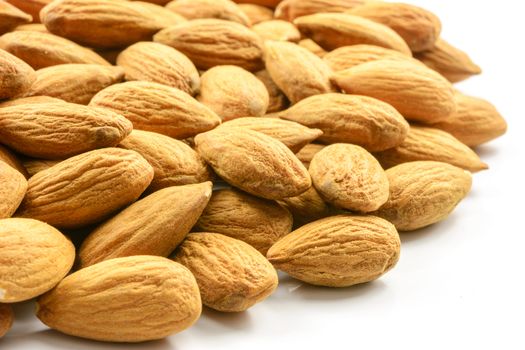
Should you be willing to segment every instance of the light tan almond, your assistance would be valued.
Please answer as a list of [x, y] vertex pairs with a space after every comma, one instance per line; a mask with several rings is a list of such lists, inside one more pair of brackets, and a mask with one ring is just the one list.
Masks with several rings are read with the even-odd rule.
[[140, 42], [129, 47], [120, 53], [117, 58], [117, 65], [122, 66], [126, 74], [126, 80], [136, 80], [149, 81], [163, 84], [177, 88], [191, 95], [196, 94], [200, 86], [200, 80], [198, 71], [191, 61], [185, 55], [173, 48], [159, 43], [149, 42]]
[[21, 161], [19, 160], [17, 155], [14, 154], [11, 150], [6, 147], [5, 147], [0, 144], [0, 160], [19, 172], [26, 178], [28, 178], [29, 177], [27, 172]]
[[61, 159], [98, 148], [115, 146], [131, 132], [133, 126], [128, 120], [112, 111], [63, 102], [56, 103], [44, 103], [26, 104], [0, 108], [0, 136], [1, 142], [20, 153], [31, 157], [51, 159]]
[[330, 13], [343, 12], [357, 6], [360, 6], [366, 2], [365, 0], [283, 0], [277, 7], [275, 13], [275, 17], [289, 21], [293, 21], [295, 18], [322, 12]]
[[375, 280], [394, 267], [399, 259], [400, 251], [400, 239], [395, 227], [387, 221], [373, 216], [363, 216], [339, 215], [318, 220], [299, 228], [276, 243], [268, 252], [267, 256], [271, 263], [277, 268], [300, 280], [311, 284], [332, 287], [345, 287]]
[[325, 201], [321, 197], [313, 185], [312, 187], [305, 192], [295, 197], [284, 198], [278, 202], [292, 213], [294, 226], [297, 228], [313, 221], [329, 216], [332, 211]]
[[10, 304], [0, 304], [0, 339], [9, 331], [13, 323], [14, 317], [14, 313], [12, 308]]
[[269, 94], [264, 84], [251, 73], [240, 67], [227, 65], [229, 66], [217, 66], [212, 68], [204, 73], [201, 78], [201, 88], [198, 100], [211, 109], [225, 121], [242, 117], [259, 117], [265, 115], [269, 104]]
[[16, 170], [11, 166], [0, 159], [0, 219], [11, 217], [17, 209], [25, 195], [28, 187], [27, 182], [23, 174]]
[[144, 0], [146, 1], [133, 1], [134, 5], [141, 6], [145, 12], [149, 12], [151, 16], [155, 19], [156, 23], [163, 28], [182, 23], [187, 21], [186, 18], [170, 10], [163, 6], [160, 6], [152, 1]]
[[288, 99], [275, 83], [269, 74], [267, 70], [261, 70], [255, 74], [258, 79], [264, 84], [269, 94], [269, 103], [267, 113], [271, 113], [280, 111], [286, 108], [289, 104]]
[[252, 25], [265, 21], [273, 19], [273, 11], [266, 7], [260, 5], [247, 3], [248, 4], [239, 4], [238, 6], [241, 10], [247, 17]]
[[325, 50], [314, 41], [308, 38], [299, 41], [298, 45], [304, 48], [313, 53], [317, 56], [320, 57], [325, 57], [323, 56], [327, 54], [327, 51]]
[[25, 24], [17, 26], [13, 31], [34, 31], [38, 32], [49, 33], [44, 25], [40, 23], [31, 23], [29, 24]]
[[356, 145], [344, 144], [333, 144], [318, 152], [313, 158], [310, 164], [309, 171], [311, 175], [313, 184], [323, 199], [329, 203], [341, 208], [359, 212], [370, 212], [376, 210], [388, 200], [389, 188], [387, 176], [378, 161], [364, 149]]
[[269, 20], [257, 24], [252, 27], [252, 30], [256, 32], [262, 39], [267, 40], [283, 41], [298, 42], [301, 38], [301, 34], [297, 28], [291, 23], [283, 20]]
[[390, 197], [386, 204], [376, 214], [393, 223], [399, 231], [412, 231], [427, 226], [445, 219], [470, 190], [472, 182], [472, 177], [470, 173], [454, 166], [445, 163], [430, 161], [418, 161], [401, 164], [386, 171], [390, 184]]
[[208, 205], [200, 217], [196, 225], [196, 229], [202, 231], [220, 233], [233, 238], [246, 242], [263, 254], [278, 240], [282, 237], [291, 232], [293, 223], [291, 213], [277, 203], [273, 201], [262, 199], [234, 189], [222, 189], [214, 192]]
[[39, 15], [40, 11], [45, 5], [49, 4], [52, 0], [5, 0], [15, 6], [24, 12], [30, 14], [35, 22], [40, 22], [40, 18]]
[[225, 128], [197, 135], [195, 141], [197, 152], [210, 164], [217, 174], [230, 184], [256, 196], [268, 199], [280, 199], [301, 194], [311, 186], [311, 180], [307, 170], [289, 149], [282, 143], [269, 136], [256, 131], [232, 128]]
[[57, 164], [63, 160], [51, 160], [39, 159], [29, 158], [23, 160], [23, 165], [26, 169], [29, 176], [27, 177], [29, 178], [39, 172], [47, 169]]
[[200, 291], [203, 304], [217, 310], [227, 312], [239, 312], [247, 309], [271, 295], [277, 287], [278, 280], [276, 271], [261, 253], [246, 243], [217, 233], [194, 233], [189, 235], [176, 251], [175, 260], [188, 268], [196, 278]]
[[51, 103], [57, 103], [64, 102], [63, 100], [56, 98], [48, 96], [32, 96], [30, 97], [23, 97], [5, 101], [0, 103], [0, 108], [14, 106], [30, 104]]
[[244, 12], [232, 1], [228, 0], [175, 0], [170, 2], [166, 6], [166, 8], [188, 19], [195, 19], [212, 18], [236, 22], [246, 26], [250, 26], [251, 22]]
[[275, 8], [282, 0], [234, 0], [234, 2], [239, 3], [245, 3], [254, 4], [271, 8]]
[[414, 63], [389, 60], [379, 60], [362, 64], [334, 74], [333, 80], [341, 89], [350, 94], [370, 96], [388, 103], [394, 107], [408, 120], [430, 123], [438, 122], [446, 119], [456, 111], [456, 104], [453, 87], [448, 81], [437, 73], [427, 68]]
[[198, 19], [167, 28], [154, 35], [154, 41], [171, 46], [185, 54], [200, 69], [205, 70], [218, 65], [235, 65], [251, 71], [260, 70], [263, 66], [262, 58], [263, 54], [262, 41], [257, 34], [239, 23], [215, 19]]
[[0, 100], [13, 97], [22, 93], [30, 88], [31, 84], [35, 81], [36, 77], [35, 71], [28, 65], [26, 63], [10, 53], [0, 49], [0, 74], [1, 78], [0, 83]]
[[145, 130], [160, 133], [175, 138], [181, 139], [191, 137], [199, 133], [211, 130], [221, 123], [221, 119], [210, 109], [197, 101], [191, 96], [180, 90], [164, 85], [151, 82], [139, 81], [134, 81], [114, 85], [107, 88], [98, 93], [90, 102], [90, 106], [102, 107], [122, 115], [131, 121], [135, 129]]
[[12, 30], [16, 27], [23, 24], [32, 22], [32, 16], [20, 10], [16, 7], [12, 5], [7, 2], [1, 1], [0, 4], [0, 34], [3, 34]]
[[323, 133], [317, 140], [326, 143], [350, 143], [362, 146], [369, 151], [376, 151], [388, 149], [399, 145], [404, 139], [409, 129], [409, 125], [398, 111], [388, 104], [371, 97], [331, 93], [309, 97], [299, 102], [285, 111], [278, 113], [281, 118], [299, 123], [311, 128], [321, 129]]
[[315, 155], [316, 154], [324, 148], [326, 147], [326, 145], [316, 144], [309, 144], [305, 146], [300, 150], [300, 151], [296, 153], [297, 158], [304, 164], [306, 168], [309, 168], [311, 160], [312, 160]]
[[139, 342], [158, 339], [180, 332], [194, 324], [200, 316], [202, 307], [198, 286], [193, 276], [186, 268], [166, 258], [150, 256], [134, 256], [108, 260], [75, 272], [60, 282], [55, 289], [39, 298], [37, 302], [37, 317], [46, 325], [63, 333], [79, 337], [103, 341], [120, 342]]
[[105, 148], [85, 153], [68, 159], [48, 169], [39, 172], [29, 179], [27, 193], [16, 215], [22, 217], [38, 219], [57, 227], [68, 228], [77, 228], [100, 222], [118, 210], [136, 200], [149, 185], [153, 177], [153, 169], [142, 156], [135, 152], [116, 148]]
[[43, 222], [30, 219], [11, 218], [0, 220], [0, 262], [0, 303], [11, 303], [29, 300], [42, 294], [51, 289], [65, 277], [73, 265], [75, 257], [75, 249], [72, 243], [62, 234], [58, 230]]

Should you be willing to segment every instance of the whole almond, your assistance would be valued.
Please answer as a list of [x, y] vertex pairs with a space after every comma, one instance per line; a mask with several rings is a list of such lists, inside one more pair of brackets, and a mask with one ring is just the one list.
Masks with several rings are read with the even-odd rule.
[[269, 94], [264, 84], [251, 73], [238, 66], [217, 66], [210, 69], [203, 74], [201, 78], [201, 88], [198, 100], [219, 115], [224, 121], [242, 117], [258, 117], [262, 116], [266, 113], [269, 103]]
[[385, 150], [399, 145], [405, 138], [409, 128], [408, 124], [403, 117], [397, 110], [388, 104], [370, 97], [332, 93], [308, 97], [279, 114], [281, 118], [299, 123], [311, 128], [318, 128], [324, 132], [317, 140], [327, 143], [350, 143], [359, 145], [370, 151]]
[[403, 116], [409, 120], [432, 123], [444, 120], [454, 113], [456, 109], [456, 104], [453, 87], [448, 81], [437, 73], [427, 68], [414, 63], [389, 60], [380, 60], [362, 64], [346, 70], [335, 73], [333, 79], [336, 84], [347, 93], [373, 97], [388, 103], [397, 109]]
[[256, 196], [268, 199], [280, 199], [298, 195], [307, 190], [311, 185], [311, 180], [307, 170], [289, 149], [282, 143], [269, 136], [256, 131], [234, 128], [225, 128], [197, 135], [195, 141], [197, 152], [210, 164], [217, 174], [230, 184]]
[[180, 244], [196, 222], [211, 197], [212, 182], [181, 186], [174, 186], [162, 189], [134, 203], [115, 216], [94, 229], [83, 242], [79, 252], [80, 265], [83, 268], [108, 259], [137, 255], [151, 255], [167, 257]]
[[309, 171], [311, 175], [313, 184], [323, 199], [337, 207], [360, 212], [370, 212], [376, 210], [387, 201], [389, 188], [387, 176], [378, 161], [364, 149], [356, 145], [344, 144], [334, 144], [326, 147], [315, 155], [310, 164]]
[[374, 45], [396, 50], [411, 57], [410, 49], [404, 40], [394, 31], [385, 25], [360, 17], [344, 13], [319, 13], [316, 14], [297, 18], [294, 22], [303, 35], [311, 38], [326, 50], [333, 50], [345, 46], [360, 44], [365, 44]]
[[159, 43], [149, 42], [140, 42], [129, 47], [120, 53], [117, 58], [117, 64], [125, 69], [126, 76], [126, 80], [138, 80], [154, 82], [177, 88], [191, 95], [196, 94], [200, 86], [200, 79], [198, 71], [191, 61], [185, 55], [173, 48]]
[[397, 147], [381, 152], [374, 154], [385, 168], [389, 168], [398, 164], [415, 161], [437, 161], [451, 164], [464, 169], [474, 172], [487, 169], [487, 165], [481, 161], [477, 154], [450, 134], [444, 131], [435, 128], [415, 126], [412, 126], [405, 140]]
[[66, 277], [53, 290], [39, 298], [37, 302], [37, 317], [46, 325], [63, 333], [79, 337], [103, 341], [122, 342], [139, 342], [164, 338], [169, 335], [180, 332], [194, 324], [199, 317], [202, 309], [199, 290], [194, 277], [186, 268], [166, 258], [150, 256], [135, 256], [108, 260], [80, 270]]
[[29, 176], [27, 177], [29, 178], [36, 174], [36, 173], [47, 169], [57, 164], [63, 160], [50, 160], [40, 159], [28, 158], [23, 160], [23, 165], [26, 169]]
[[92, 50], [83, 47], [71, 41], [52, 34], [34, 31], [16, 31], [2, 35], [0, 38], [0, 48], [7, 51], [21, 59], [35, 69], [39, 69], [54, 65], [72, 63], [79, 63], [109, 65], [109, 63]]
[[1, 49], [0, 50], [0, 75], [2, 78], [0, 81], [0, 100], [13, 97], [27, 90], [36, 79], [36, 75], [33, 69], [23, 61], [11, 54]]
[[9, 331], [13, 323], [14, 317], [14, 313], [12, 308], [10, 304], [0, 304], [0, 339]]
[[38, 219], [57, 227], [68, 228], [77, 228], [100, 222], [116, 211], [136, 200], [149, 185], [153, 177], [153, 170], [146, 160], [136, 152], [117, 148], [106, 148], [85, 153], [72, 157], [34, 175], [28, 182], [28, 191], [18, 211], [16, 216]]
[[233, 238], [246, 242], [263, 254], [278, 240], [285, 235], [291, 232], [293, 223], [291, 214], [284, 208], [275, 202], [255, 197], [237, 190], [231, 189], [222, 189], [214, 192], [208, 205], [200, 217], [196, 225], [196, 229], [202, 231], [220, 233]]
[[267, 298], [276, 289], [278, 282], [277, 274], [275, 270], [262, 254], [246, 243], [217, 233], [195, 233], [189, 235], [176, 251], [174, 260], [186, 266], [194, 275], [198, 283], [203, 304], [216, 310], [227, 312], [240, 312]]
[[447, 217], [470, 190], [472, 182], [472, 176], [468, 172], [454, 166], [445, 163], [430, 161], [418, 161], [401, 164], [386, 171], [390, 184], [390, 196], [388, 201], [376, 214], [390, 221], [401, 231], [409, 231], [424, 227], [440, 221]]
[[24, 94], [26, 96], [39, 96], [43, 95], [61, 99], [67, 102], [82, 104], [88, 104], [92, 97], [101, 90], [124, 79], [124, 70], [119, 67], [107, 66], [91, 64], [62, 64], [41, 69], [36, 72], [36, 80]]
[[326, 145], [316, 144], [309, 144], [305, 146], [300, 150], [300, 151], [296, 153], [297, 158], [304, 164], [306, 168], [309, 168], [310, 163], [314, 156], [320, 151], [324, 148], [326, 147]]
[[6, 2], [10, 3], [18, 8], [24, 12], [30, 14], [35, 22], [40, 22], [40, 19], [39, 15], [40, 11], [45, 5], [49, 4], [52, 0], [6, 0]]
[[2, 161], [13, 168], [14, 169], [21, 173], [25, 178], [28, 178], [28, 174], [25, 168], [20, 160], [17, 155], [12, 152], [11, 150], [6, 147], [5, 147], [0, 144], [0, 161]]
[[323, 12], [332, 13], [339, 12], [343, 12], [357, 6], [360, 6], [366, 2], [366, 0], [283, 0], [277, 7], [275, 11], [275, 17], [289, 21], [293, 21], [295, 18], [313, 14]]
[[301, 34], [297, 28], [291, 23], [283, 20], [269, 20], [257, 24], [252, 27], [252, 30], [256, 32], [262, 39], [266, 40], [285, 41], [298, 42], [301, 38]]
[[328, 65], [320, 58], [308, 50], [293, 43], [288, 42], [266, 41], [266, 46], [265, 57], [266, 69], [275, 83], [284, 93], [293, 104], [305, 98], [314, 95], [326, 93], [334, 91], [330, 78], [332, 72]]
[[314, 41], [308, 38], [306, 38], [299, 41], [298, 45], [302, 47], [315, 54], [316, 56], [321, 57], [325, 57], [323, 56], [327, 54], [327, 51], [325, 50]]
[[72, 243], [62, 234], [58, 230], [43, 222], [30, 219], [11, 218], [0, 220], [0, 261], [4, 262], [0, 266], [0, 303], [11, 303], [29, 300], [44, 293], [52, 288], [67, 275], [73, 264], [75, 257], [75, 249]]
[[399, 258], [400, 252], [400, 239], [395, 227], [387, 221], [373, 216], [362, 216], [340, 215], [326, 218], [308, 224], [294, 231], [277, 242], [268, 252], [267, 256], [270, 262], [277, 268], [300, 280], [311, 284], [332, 287], [345, 287], [375, 280], [395, 266]]
[[200, 69], [205, 70], [218, 65], [235, 65], [250, 71], [256, 71], [261, 69], [263, 65], [262, 58], [263, 53], [262, 46], [262, 41], [257, 34], [239, 23], [224, 20], [212, 19], [198, 19], [167, 28], [154, 35], [154, 41], [171, 46], [185, 54]]
[[221, 123], [221, 119], [212, 110], [200, 103], [183, 91], [164, 85], [151, 82], [135, 81], [113, 85], [103, 90], [93, 97], [89, 106], [102, 107], [122, 115], [131, 121], [135, 129], [145, 130], [160, 133], [175, 138], [186, 138], [212, 129]]
[[12, 30], [19, 25], [30, 23], [32, 20], [32, 16], [20, 10], [16, 7], [6, 2], [2, 1], [0, 3], [0, 34], [8, 32]]
[[269, 74], [267, 70], [261, 70], [255, 74], [258, 79], [264, 84], [269, 94], [269, 104], [267, 109], [267, 113], [271, 113], [280, 111], [286, 108], [289, 104], [288, 99], [275, 83]]
[[227, 0], [174, 0], [167, 4], [166, 8], [188, 19], [195, 19], [212, 18], [236, 22], [249, 27], [251, 23], [249, 19], [246, 15], [233, 1]]
[[0, 159], [0, 199], [1, 197], [0, 206], [0, 219], [11, 217], [17, 209], [25, 195], [28, 187], [25, 177], [18, 171]]
[[312, 187], [305, 192], [295, 197], [284, 198], [278, 202], [291, 212], [293, 216], [294, 227], [299, 227], [316, 220], [329, 216], [332, 211], [325, 201], [321, 197], [313, 185]]
[[247, 3], [248, 4], [239, 4], [238, 6], [241, 10], [247, 17], [252, 25], [265, 21], [273, 19], [273, 11], [266, 7], [260, 5]]
[[0, 108], [0, 134], [1, 142], [13, 149], [25, 155], [38, 158], [55, 159], [61, 159], [98, 148], [115, 146], [131, 132], [132, 124], [123, 117], [111, 111], [99, 108], [95, 108], [64, 102], [56, 103], [41, 103], [18, 105]]

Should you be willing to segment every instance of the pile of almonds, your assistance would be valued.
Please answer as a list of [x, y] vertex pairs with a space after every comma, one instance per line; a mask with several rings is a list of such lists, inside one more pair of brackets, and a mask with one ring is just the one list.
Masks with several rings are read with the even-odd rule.
[[441, 22], [433, 13], [413, 5], [363, 0], [143, 0], [0, 0], [0, 338], [8, 331], [14, 318], [10, 304], [37, 298], [36, 316], [49, 327], [70, 335], [103, 341], [136, 342], [162, 338], [190, 327], [200, 317], [202, 305], [224, 312], [242, 312], [271, 295], [278, 285], [277, 269], [309, 284], [332, 287], [346, 287], [375, 280], [395, 266], [400, 256], [399, 232], [416, 230], [445, 219], [470, 190], [473, 173], [487, 168], [472, 148], [506, 133], [506, 122], [489, 102], [461, 93], [451, 85], [481, 72], [466, 54], [440, 38]]

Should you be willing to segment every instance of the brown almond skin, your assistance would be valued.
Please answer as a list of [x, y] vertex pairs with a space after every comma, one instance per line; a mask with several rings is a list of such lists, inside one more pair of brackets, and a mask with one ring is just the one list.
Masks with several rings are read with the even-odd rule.
[[321, 129], [323, 133], [317, 140], [326, 143], [351, 143], [361, 146], [369, 151], [376, 151], [388, 149], [400, 145], [408, 133], [409, 125], [403, 117], [397, 110], [388, 104], [376, 99], [364, 96], [337, 94], [333, 93], [308, 97], [279, 114], [280, 118], [293, 121], [311, 128]]
[[0, 34], [6, 33], [12, 30], [19, 25], [30, 23], [32, 20], [32, 16], [20, 10], [16, 7], [6, 2], [2, 1], [0, 4]]
[[150, 193], [168, 187], [172, 186], [192, 184], [204, 182], [212, 179], [211, 171], [201, 157], [189, 146], [183, 142], [161, 134], [139, 130], [135, 130], [120, 143], [119, 147], [126, 149], [135, 151], [142, 155], [154, 169], [154, 178], [147, 190]]
[[352, 68], [335, 73], [333, 79], [336, 85], [349, 94], [363, 95], [376, 98], [390, 104], [395, 108], [408, 120], [429, 123], [438, 122], [447, 118], [456, 111], [456, 102], [452, 85], [444, 78], [437, 73], [427, 68], [411, 62], [405, 62], [390, 60], [378, 60], [358, 65]]
[[402, 164], [391, 168], [386, 171], [390, 184], [390, 197], [386, 204], [375, 214], [388, 220], [394, 224], [399, 231], [412, 231], [435, 223], [445, 219], [469, 192], [472, 184], [472, 177], [470, 173], [454, 166], [445, 163], [430, 161], [417, 161]]
[[33, 21], [39, 23], [40, 19], [39, 15], [40, 11], [45, 5], [49, 4], [53, 0], [6, 0], [6, 2], [10, 3], [18, 8], [24, 12], [31, 15], [33, 19]]
[[378, 217], [368, 216], [338, 215], [312, 222], [294, 231], [277, 242], [268, 252], [267, 256], [270, 262], [277, 268], [302, 281], [315, 285], [334, 287], [346, 287], [375, 280], [394, 267], [399, 259], [400, 251], [400, 239], [395, 227], [387, 221]]
[[252, 26], [252, 30], [256, 32], [259, 36], [265, 40], [286, 41], [294, 42], [298, 42], [301, 38], [301, 34], [297, 28], [291, 23], [283, 20], [269, 20]]
[[469, 171], [474, 172], [484, 170], [488, 168], [486, 164], [482, 162], [477, 154], [450, 134], [436, 128], [412, 126], [408, 134], [403, 143], [396, 147], [385, 151], [374, 154], [385, 168], [389, 168], [399, 164], [414, 161], [437, 161], [451, 164]]
[[378, 161], [364, 149], [356, 145], [344, 144], [334, 144], [326, 147], [315, 155], [310, 164], [309, 171], [311, 175], [313, 184], [323, 199], [329, 203], [341, 208], [359, 212], [370, 212], [378, 209], [387, 201], [389, 188], [387, 176]]
[[247, 3], [248, 4], [239, 4], [238, 6], [241, 10], [247, 17], [252, 25], [265, 21], [273, 19], [273, 11], [266, 7], [259, 5]]
[[289, 103], [288, 99], [275, 83], [269, 74], [267, 70], [261, 70], [255, 74], [258, 79], [264, 84], [268, 92], [269, 96], [269, 104], [267, 109], [267, 113], [272, 113], [280, 111], [288, 107]]
[[262, 254], [246, 243], [217, 233], [194, 233], [189, 235], [176, 251], [174, 260], [186, 266], [194, 275], [198, 283], [203, 304], [218, 311], [229, 312], [240, 312], [246, 310], [255, 304], [267, 298], [276, 289], [278, 282], [277, 274], [275, 270]]
[[90, 106], [108, 109], [125, 117], [132, 122], [135, 129], [157, 132], [175, 138], [182, 139], [194, 136], [199, 133], [211, 130], [221, 123], [220, 117], [208, 108], [183, 91], [164, 85], [151, 82], [139, 81], [134, 81], [113, 85], [103, 90], [93, 97]]
[[27, 177], [29, 178], [39, 172], [47, 169], [57, 164], [63, 160], [48, 160], [40, 159], [28, 158], [23, 160], [23, 165], [26, 169], [29, 176]]
[[316, 144], [309, 144], [305, 146], [300, 150], [300, 151], [296, 153], [297, 158], [304, 164], [306, 168], [309, 168], [310, 163], [314, 156], [320, 151], [324, 148], [326, 147], [326, 145]]
[[16, 154], [14, 154], [11, 150], [4, 146], [0, 145], [0, 160], [19, 172], [26, 178], [28, 178], [29, 177], [27, 172], [24, 166]]
[[200, 217], [195, 227], [199, 231], [220, 233], [247, 243], [255, 248], [264, 255], [273, 244], [282, 237], [291, 232], [293, 223], [290, 212], [275, 202], [255, 197], [243, 192], [233, 189], [222, 189], [214, 192], [211, 199], [206, 208]]
[[12, 98], [28, 90], [35, 80], [36, 78], [36, 73], [28, 64], [6, 51], [0, 49], [0, 75], [2, 78], [0, 81], [0, 100], [5, 99]]
[[295, 197], [284, 198], [278, 202], [291, 212], [293, 216], [294, 227], [297, 228], [313, 221], [329, 216], [332, 212], [331, 208], [328, 205], [322, 198], [313, 185], [312, 187], [305, 192]]
[[11, 217], [15, 212], [22, 201], [26, 193], [28, 185], [24, 175], [6, 163], [0, 160], [0, 219]]
[[126, 75], [126, 81], [138, 80], [155, 82], [177, 88], [191, 95], [195, 95], [199, 89], [200, 85], [200, 79], [199, 74], [195, 66], [185, 55], [173, 48], [159, 43], [149, 42], [139, 42], [129, 47], [120, 53], [117, 58], [116, 64], [124, 68]]
[[109, 65], [109, 63], [96, 53], [71, 41], [53, 34], [34, 31], [16, 31], [2, 35], [0, 38], [0, 48], [7, 51], [21, 59], [35, 69], [39, 69], [54, 65], [72, 63], [79, 63]]
[[57, 98], [67, 102], [87, 105], [93, 96], [101, 90], [111, 85], [122, 81], [124, 77], [124, 70], [119, 67], [107, 66], [91, 64], [66, 64], [48, 67], [41, 69], [36, 72], [36, 81], [32, 84], [30, 89], [25, 92], [23, 96], [38, 96], [43, 95]]
[[49, 103], [26, 104], [0, 108], [0, 137], [3, 143], [18, 152], [31, 157], [50, 159], [62, 159], [98, 148], [115, 146], [131, 132], [132, 124], [123, 117], [111, 111], [63, 102]]
[[222, 178], [231, 185], [259, 197], [270, 199], [280, 199], [301, 194], [311, 186], [311, 180], [308, 172], [297, 158], [283, 143], [257, 131], [247, 130], [240, 130], [233, 128], [225, 128], [197, 135], [195, 139], [196, 150], [216, 172]]
[[327, 12], [331, 13], [344, 12], [357, 6], [363, 5], [366, 1], [364, 0], [285, 0], [280, 2], [275, 11], [275, 17], [277, 18], [286, 20], [292, 22], [295, 18], [318, 13], [323, 13]]
[[43, 222], [31, 219], [11, 218], [0, 220], [0, 261], [4, 262], [0, 266], [0, 303], [11, 303], [29, 300], [38, 296], [50, 290], [65, 277], [73, 265], [75, 257], [75, 249], [72, 243], [61, 233], [53, 227]]
[[134, 256], [108, 260], [78, 271], [66, 277], [53, 290], [39, 298], [37, 302], [37, 317], [46, 325], [63, 333], [89, 339], [114, 342], [140, 342], [164, 338], [172, 334], [180, 332], [194, 324], [201, 314], [202, 306], [198, 287], [194, 277], [186, 268], [165, 258], [150, 256]]
[[288, 42], [266, 41], [265, 46], [265, 57], [266, 69], [275, 83], [284, 93], [292, 103], [296, 103], [305, 98], [314, 95], [326, 93], [334, 91], [330, 78], [332, 72], [328, 65], [320, 58], [308, 50], [293, 43]]
[[183, 53], [201, 70], [206, 70], [218, 65], [235, 65], [250, 71], [260, 70], [263, 66], [262, 58], [263, 54], [262, 41], [257, 34], [239, 23], [224, 20], [212, 19], [198, 19], [164, 29], [154, 36], [154, 41], [162, 43], [175, 48]]
[[250, 26], [251, 22], [244, 12], [232, 1], [228, 0], [176, 0], [169, 2], [166, 6], [166, 8], [190, 20], [195, 19], [212, 18], [236, 22], [246, 26]]
[[132, 204], [118, 214], [94, 229], [87, 237], [79, 251], [80, 268], [84, 268], [99, 262], [113, 258], [137, 255], [151, 255], [168, 257], [183, 240], [194, 225], [210, 199], [212, 191], [212, 182], [164, 188]]
[[135, 152], [116, 148], [107, 148], [89, 152], [67, 159], [48, 169], [38, 172], [28, 182], [28, 191], [16, 215], [22, 217], [38, 219], [60, 228], [79, 228], [102, 221], [116, 211], [136, 200], [149, 185], [153, 178], [153, 169], [142, 156]]
[[361, 44], [366, 44], [379, 46], [395, 50], [410, 56], [412, 55], [410, 49], [406, 43], [395, 31], [384, 25], [364, 18], [344, 13], [320, 13], [316, 14], [297, 18], [294, 22], [303, 35], [312, 39], [326, 50], [333, 50], [340, 47]]
[[13, 323], [14, 317], [14, 313], [12, 308], [10, 304], [0, 304], [0, 339], [9, 331]]
[[201, 78], [201, 88], [198, 100], [211, 109], [225, 121], [243, 117], [260, 117], [266, 114], [269, 103], [269, 94], [264, 84], [251, 73], [242, 68], [235, 66], [217, 66], [210, 69], [203, 74]]

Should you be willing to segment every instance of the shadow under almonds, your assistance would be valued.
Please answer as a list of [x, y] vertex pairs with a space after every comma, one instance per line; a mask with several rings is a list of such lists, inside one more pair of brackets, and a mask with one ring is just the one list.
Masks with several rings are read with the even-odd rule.
[[430, 239], [434, 240], [438, 237], [445, 235], [454, 231], [452, 228], [458, 224], [457, 215], [452, 214], [442, 221], [420, 229], [414, 231], [404, 232], [400, 232], [401, 243], [406, 245], [416, 241], [430, 240]]
[[218, 326], [235, 330], [247, 330], [253, 328], [254, 325], [249, 310], [242, 312], [234, 312], [230, 313], [224, 312], [220, 312], [207, 307], [203, 307], [201, 320], [211, 322], [213, 322], [214, 326]]

